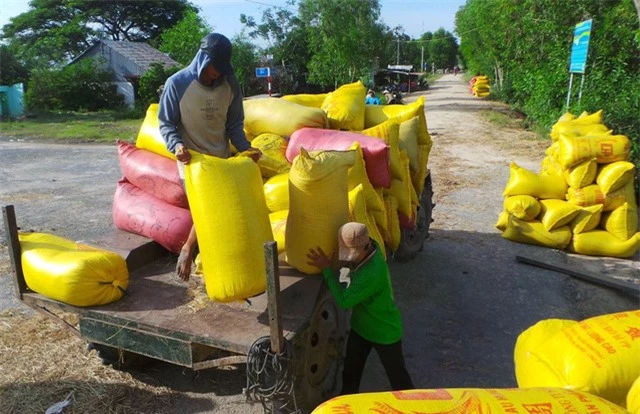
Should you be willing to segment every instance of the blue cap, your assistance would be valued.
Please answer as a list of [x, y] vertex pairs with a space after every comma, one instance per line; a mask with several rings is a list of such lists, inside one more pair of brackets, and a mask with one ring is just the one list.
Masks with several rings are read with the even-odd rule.
[[232, 46], [230, 40], [222, 34], [216, 33], [210, 33], [203, 38], [201, 42], [200, 49], [208, 55], [217, 71], [222, 75], [229, 74], [232, 70], [231, 62]]

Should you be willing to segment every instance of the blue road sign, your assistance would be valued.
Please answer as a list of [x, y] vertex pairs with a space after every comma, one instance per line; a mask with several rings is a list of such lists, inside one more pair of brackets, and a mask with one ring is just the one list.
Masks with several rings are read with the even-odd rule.
[[269, 77], [270, 75], [270, 71], [268, 67], [258, 67], [260, 68], [256, 68], [255, 73], [256, 73], [256, 77]]
[[572, 73], [576, 73], [585, 74], [587, 55], [592, 25], [592, 19], [577, 23], [575, 27], [570, 60], [570, 66], [569, 71]]

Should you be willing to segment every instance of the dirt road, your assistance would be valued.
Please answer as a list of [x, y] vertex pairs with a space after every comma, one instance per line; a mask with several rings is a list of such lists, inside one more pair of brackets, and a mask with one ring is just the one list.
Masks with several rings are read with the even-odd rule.
[[[403, 315], [405, 330], [404, 345], [407, 363], [416, 386], [422, 388], [451, 387], [515, 387], [513, 351], [517, 335], [540, 319], [553, 318], [579, 319], [638, 307], [637, 301], [617, 292], [575, 280], [568, 276], [515, 262], [515, 255], [520, 254], [640, 282], [640, 263], [637, 255], [633, 260], [590, 258], [504, 240], [494, 226], [502, 205], [502, 192], [509, 177], [509, 163], [513, 161], [537, 172], [548, 143], [523, 130], [498, 128], [486, 122], [479, 112], [492, 110], [506, 111], [502, 105], [473, 97], [460, 76], [446, 75], [425, 92], [427, 121], [434, 143], [428, 165], [432, 174], [436, 205], [430, 238], [416, 258], [408, 263], [390, 263], [395, 294]], [[22, 228], [54, 232], [62, 236], [89, 241], [111, 226], [110, 203], [119, 175], [115, 146], [84, 146], [14, 143], [0, 137], [0, 204], [15, 204], [19, 223]], [[136, 407], [135, 402], [141, 395], [155, 399], [154, 412], [259, 413], [262, 407], [245, 405], [239, 391], [244, 385], [243, 366], [236, 370], [211, 370], [198, 374], [163, 364], [154, 364], [141, 372], [109, 374], [107, 383], [122, 394], [118, 407]], [[376, 355], [372, 354], [364, 374], [362, 391], [389, 390], [387, 380]], [[83, 364], [95, 364], [94, 370], [107, 376], [93, 354], [88, 354], [80, 341], [64, 337], [59, 339], [68, 347], [54, 358], [80, 358]], [[0, 261], [0, 308], [21, 307], [12, 297], [5, 246]], [[8, 361], [0, 359], [0, 371], [6, 372]], [[37, 385], [23, 384], [27, 396]], [[14, 387], [0, 381], [0, 392]], [[420, 93], [413, 93], [406, 100], [416, 99]], [[43, 340], [42, 349], [46, 352], [48, 344]], [[18, 356], [22, 348], [13, 350]]]

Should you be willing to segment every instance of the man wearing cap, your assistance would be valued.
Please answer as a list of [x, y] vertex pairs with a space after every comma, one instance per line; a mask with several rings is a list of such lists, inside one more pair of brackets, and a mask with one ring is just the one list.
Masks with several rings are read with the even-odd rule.
[[320, 247], [310, 250], [307, 256], [310, 264], [321, 269], [324, 278], [338, 305], [345, 309], [352, 309], [351, 328], [347, 344], [343, 374], [343, 386], [341, 395], [358, 393], [362, 375], [367, 358], [373, 347], [377, 352], [394, 391], [415, 388], [405, 365], [401, 341], [403, 330], [400, 312], [395, 303], [387, 263], [379, 247], [369, 236], [365, 224], [351, 222], [343, 225], [338, 232], [339, 252], [338, 259], [347, 263], [350, 270], [350, 284], [345, 288], [339, 281], [339, 274], [335, 269], [335, 252], [328, 257]]
[[[251, 150], [250, 157], [257, 161], [261, 154], [259, 150], [252, 148], [243, 130], [244, 116], [241, 90], [231, 64], [232, 45], [228, 38], [218, 33], [211, 33], [203, 38], [199, 49], [189, 66], [179, 71], [167, 79], [161, 96], [158, 115], [160, 131], [168, 150], [177, 157], [180, 176], [184, 181], [184, 167], [191, 159], [190, 150], [222, 158], [228, 158], [230, 154], [230, 141], [239, 152]], [[176, 272], [185, 281], [189, 279], [194, 251], [197, 241], [194, 227], [180, 252]]]

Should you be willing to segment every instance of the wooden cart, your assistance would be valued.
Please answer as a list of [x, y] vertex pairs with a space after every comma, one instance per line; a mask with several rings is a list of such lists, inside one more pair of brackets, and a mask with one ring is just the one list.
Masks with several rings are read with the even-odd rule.
[[[175, 258], [155, 242], [140, 236], [120, 231], [97, 243], [97, 247], [115, 251], [125, 257], [129, 273], [129, 287], [125, 296], [117, 302], [102, 306], [76, 307], [43, 296], [29, 289], [23, 276], [16, 218], [13, 206], [4, 206], [3, 213], [16, 296], [26, 305], [58, 322], [94, 347], [105, 362], [110, 363], [116, 368], [126, 368], [143, 358], [153, 358], [197, 370], [247, 362], [252, 345], [261, 339], [268, 338], [273, 355], [283, 355], [286, 351], [292, 383], [291, 397], [294, 401], [283, 402], [301, 412], [307, 412], [336, 393], [348, 328], [346, 312], [338, 307], [321, 276], [304, 275], [278, 260], [275, 242], [265, 243], [267, 271], [267, 292], [244, 301], [226, 304], [202, 300], [198, 307], [189, 306], [192, 299], [185, 284], [175, 276]], [[428, 176], [421, 199], [416, 230], [403, 232], [401, 258], [407, 260], [421, 249], [431, 222], [431, 182]]]

